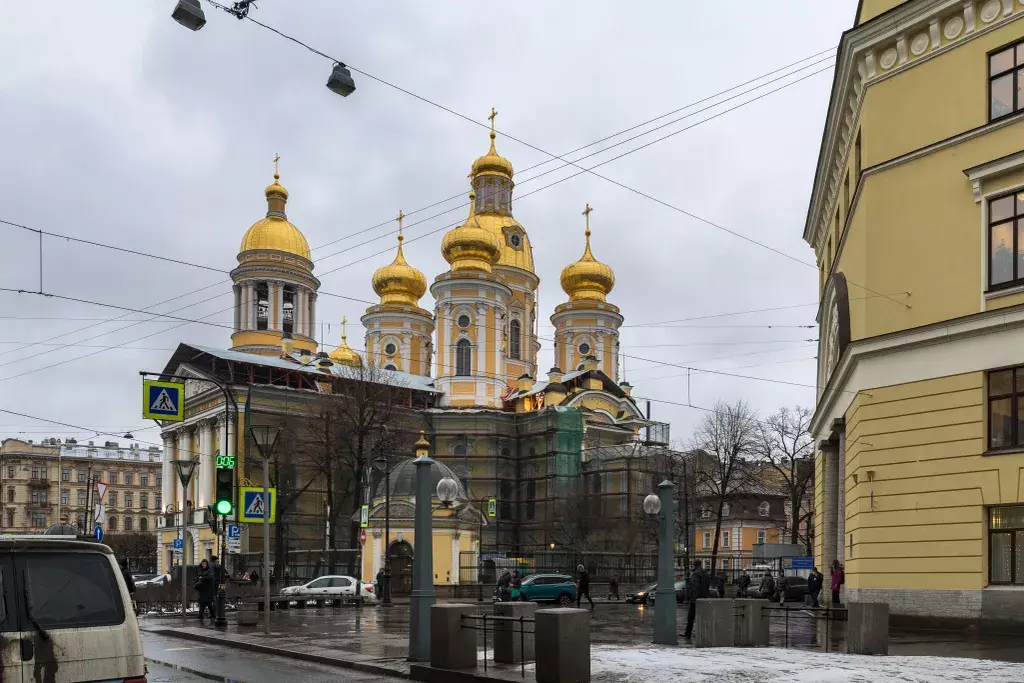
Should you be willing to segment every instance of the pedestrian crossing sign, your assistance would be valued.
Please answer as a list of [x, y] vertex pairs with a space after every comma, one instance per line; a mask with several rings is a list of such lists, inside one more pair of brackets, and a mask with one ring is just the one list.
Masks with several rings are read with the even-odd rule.
[[180, 383], [151, 380], [144, 380], [143, 397], [143, 418], [167, 421], [182, 421], [184, 417], [184, 408], [183, 404], [184, 392], [184, 384]]
[[264, 501], [264, 489], [260, 487], [239, 487], [240, 504], [237, 509], [239, 516], [238, 521], [249, 523], [263, 523], [265, 517], [269, 516], [268, 521], [273, 524], [276, 520], [276, 488], [269, 488], [269, 500]]

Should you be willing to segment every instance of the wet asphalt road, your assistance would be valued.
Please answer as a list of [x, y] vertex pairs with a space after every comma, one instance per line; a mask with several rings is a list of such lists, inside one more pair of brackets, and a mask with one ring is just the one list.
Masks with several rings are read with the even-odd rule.
[[[305, 683], [335, 683], [339, 680], [371, 683], [398, 683], [404, 679], [362, 673], [357, 671], [322, 665], [162, 636], [143, 631], [143, 644], [152, 683], [190, 683], [213, 680], [247, 683], [283, 683], [293, 681]], [[153, 661], [185, 668], [176, 670]]]

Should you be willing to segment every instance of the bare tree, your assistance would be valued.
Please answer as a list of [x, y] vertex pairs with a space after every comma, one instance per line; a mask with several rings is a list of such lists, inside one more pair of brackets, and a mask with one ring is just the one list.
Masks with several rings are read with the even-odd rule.
[[339, 530], [343, 528], [343, 520], [349, 521], [344, 540], [350, 548], [358, 548], [358, 517], [361, 507], [370, 496], [369, 489], [372, 483], [371, 470], [374, 460], [381, 457], [388, 461], [395, 457], [409, 457], [414, 439], [412, 413], [406, 409], [408, 389], [395, 382], [397, 375], [368, 364], [357, 368], [347, 368], [344, 377], [332, 380], [332, 392], [320, 395], [311, 403], [304, 416], [298, 448], [304, 463], [324, 481], [327, 505], [326, 516], [328, 524], [327, 547], [333, 549], [339, 546]]
[[792, 409], [783, 407], [758, 424], [755, 450], [758, 457], [772, 468], [783, 481], [788, 498], [789, 510], [787, 521], [790, 543], [795, 544], [809, 540], [806, 536], [802, 540], [800, 530], [812, 507], [809, 500], [810, 486], [813, 475], [813, 444], [810, 433], [811, 409], [798, 406]]
[[716, 523], [711, 558], [711, 572], [715, 568], [721, 534], [722, 511], [725, 503], [741, 489], [751, 469], [749, 465], [756, 439], [756, 422], [754, 414], [745, 401], [740, 400], [733, 404], [718, 402], [710, 413], [706, 414], [694, 431], [693, 442], [696, 464], [696, 484], [698, 495], [707, 500], [714, 506]]

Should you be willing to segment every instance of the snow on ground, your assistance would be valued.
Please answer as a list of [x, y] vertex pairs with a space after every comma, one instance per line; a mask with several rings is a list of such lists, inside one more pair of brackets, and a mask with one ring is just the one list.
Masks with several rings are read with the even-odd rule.
[[962, 681], [976, 683], [1021, 683], [1024, 679], [1024, 664], [988, 660], [923, 656], [889, 656], [879, 657], [815, 652], [791, 649], [767, 648], [663, 648], [627, 649], [594, 647], [592, 651], [591, 673], [593, 680], [603, 683], [898, 683], [954, 683]]

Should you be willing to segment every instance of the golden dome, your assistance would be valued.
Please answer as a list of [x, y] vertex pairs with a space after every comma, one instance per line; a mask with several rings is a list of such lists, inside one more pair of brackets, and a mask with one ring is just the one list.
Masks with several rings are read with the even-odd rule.
[[592, 254], [590, 244], [589, 214], [591, 210], [588, 204], [584, 213], [587, 217], [586, 240], [585, 251], [581, 259], [563, 269], [560, 280], [562, 288], [569, 296], [571, 301], [605, 301], [606, 295], [612, 291], [615, 283], [614, 273], [610, 267], [596, 260]]
[[346, 328], [347, 320], [343, 318], [342, 323], [342, 330], [341, 341], [338, 347], [328, 354], [329, 358], [340, 364], [353, 367], [361, 367], [363, 363], [362, 357], [347, 344], [347, 339]]
[[279, 182], [279, 175], [275, 171], [274, 182], [266, 187], [265, 192], [268, 204], [267, 216], [254, 223], [244, 235], [239, 251], [244, 252], [254, 250], [272, 250], [291, 253], [311, 262], [311, 252], [307, 241], [299, 229], [286, 219], [285, 206], [289, 193]]
[[475, 193], [470, 192], [470, 216], [464, 224], [448, 232], [442, 240], [442, 255], [451, 266], [452, 272], [477, 270], [490, 273], [493, 265], [497, 263], [502, 253], [502, 242], [495, 234], [481, 226], [475, 212]]
[[373, 289], [381, 298], [381, 304], [404, 304], [417, 306], [419, 300], [427, 290], [427, 280], [422, 272], [408, 264], [404, 257], [402, 245], [404, 238], [401, 232], [401, 224], [404, 214], [400, 212], [399, 219], [398, 250], [395, 258], [391, 264], [377, 269], [373, 275], [372, 282]]
[[481, 174], [494, 174], [503, 176], [510, 180], [512, 179], [514, 172], [513, 167], [510, 161], [496, 152], [495, 143], [496, 133], [492, 130], [490, 134], [490, 148], [487, 154], [476, 159], [471, 168], [471, 175], [475, 177]]

